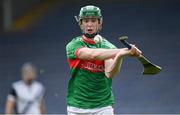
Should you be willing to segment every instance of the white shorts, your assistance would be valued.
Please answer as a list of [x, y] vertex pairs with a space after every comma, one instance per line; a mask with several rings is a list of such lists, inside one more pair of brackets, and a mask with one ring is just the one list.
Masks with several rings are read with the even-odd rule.
[[89, 109], [75, 108], [77, 107], [68, 106], [67, 109], [67, 114], [70, 115], [80, 115], [84, 114], [89, 115], [114, 115], [114, 108], [113, 110], [112, 106], [103, 107], [99, 108]]

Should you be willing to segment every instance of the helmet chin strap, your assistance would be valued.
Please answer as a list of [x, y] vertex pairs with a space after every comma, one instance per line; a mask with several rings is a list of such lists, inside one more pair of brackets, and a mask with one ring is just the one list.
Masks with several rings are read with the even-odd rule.
[[89, 34], [87, 33], [82, 34], [88, 38], [92, 38], [91, 39], [95, 37], [98, 33]]
[[87, 37], [88, 38], [92, 39], [93, 38], [99, 33], [99, 29], [96, 30], [98, 31], [92, 34], [85, 33], [85, 30], [83, 31], [83, 35]]

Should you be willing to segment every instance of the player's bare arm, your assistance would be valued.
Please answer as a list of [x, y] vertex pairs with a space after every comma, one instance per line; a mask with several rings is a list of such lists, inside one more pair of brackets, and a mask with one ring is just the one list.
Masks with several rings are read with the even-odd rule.
[[111, 78], [115, 76], [120, 70], [123, 58], [122, 56], [116, 55], [114, 59], [109, 59], [105, 60], [105, 73], [106, 77]]
[[115, 76], [120, 70], [123, 58], [127, 53], [128, 49], [126, 48], [122, 49], [121, 48], [121, 52], [120, 50], [115, 57], [107, 60], [105, 60], [105, 75], [109, 78], [111, 78]]
[[112, 58], [114, 58], [116, 55], [121, 49], [104, 49], [100, 48], [102, 49], [98, 48], [100, 49], [94, 49], [85, 47], [80, 49], [79, 50], [77, 55], [79, 59], [88, 60], [104, 60]]
[[15, 106], [15, 100], [7, 100], [6, 104], [5, 113], [6, 115], [11, 114], [13, 114], [13, 110]]
[[45, 104], [44, 97], [41, 101], [40, 108], [41, 114], [45, 114], [46, 113]]
[[141, 51], [136, 47], [134, 46], [136, 45], [132, 45], [132, 48], [133, 49], [129, 50], [126, 48], [121, 49], [116, 55], [115, 57], [111, 59], [105, 60], [105, 73], [108, 78], [111, 78], [115, 76], [120, 70], [123, 58], [124, 57], [128, 55], [131, 56], [139, 57], [141, 53]]

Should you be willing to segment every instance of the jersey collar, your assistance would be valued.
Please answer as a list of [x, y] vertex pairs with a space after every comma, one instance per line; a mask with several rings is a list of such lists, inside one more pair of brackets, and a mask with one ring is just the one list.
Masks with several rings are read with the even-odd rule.
[[95, 44], [95, 42], [91, 39], [87, 38], [86, 36], [82, 35], [82, 40], [86, 43], [91, 44]]

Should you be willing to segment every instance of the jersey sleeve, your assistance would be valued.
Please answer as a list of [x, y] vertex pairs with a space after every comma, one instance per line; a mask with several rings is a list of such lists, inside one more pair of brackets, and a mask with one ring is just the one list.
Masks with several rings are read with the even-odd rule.
[[117, 49], [117, 48], [114, 44], [110, 43], [107, 39], [103, 39], [102, 47], [108, 49]]
[[17, 99], [17, 95], [16, 91], [13, 86], [12, 86], [10, 90], [7, 98], [9, 99], [7, 100], [11, 100], [15, 101]]
[[66, 45], [66, 50], [67, 56], [69, 59], [73, 59], [77, 58], [77, 54], [80, 48], [84, 47], [82, 43], [79, 41], [74, 40], [72, 41]]

